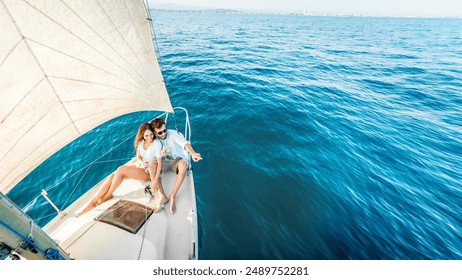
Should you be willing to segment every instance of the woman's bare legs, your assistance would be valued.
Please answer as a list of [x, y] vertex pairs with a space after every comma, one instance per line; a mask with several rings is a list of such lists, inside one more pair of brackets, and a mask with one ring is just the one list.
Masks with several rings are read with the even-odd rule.
[[133, 166], [124, 166], [119, 167], [116, 172], [110, 175], [98, 193], [82, 211], [75, 216], [78, 217], [89, 211], [97, 206], [102, 203], [112, 198], [113, 193], [125, 178], [129, 178], [134, 179], [147, 181], [149, 178], [146, 173], [144, 169]]
[[94, 208], [101, 203], [100, 199], [104, 196], [109, 189], [111, 185], [115, 174], [113, 172], [107, 179], [97, 194], [83, 210], [76, 215], [77, 218], [90, 210]]
[[105, 193], [101, 199], [101, 203], [105, 202], [113, 197], [112, 195], [115, 190], [119, 187], [123, 180], [127, 178], [141, 180], [146, 181], [150, 179], [144, 169], [133, 166], [129, 166], [123, 165], [125, 166], [121, 166], [116, 170], [115, 175], [110, 186], [109, 190]]

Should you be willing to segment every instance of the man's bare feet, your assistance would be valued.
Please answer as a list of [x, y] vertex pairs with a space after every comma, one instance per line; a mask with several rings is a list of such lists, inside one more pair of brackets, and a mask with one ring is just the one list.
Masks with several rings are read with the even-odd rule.
[[169, 206], [170, 213], [172, 213], [173, 214], [176, 210], [175, 200], [174, 198], [170, 198], [170, 208]]
[[159, 212], [169, 200], [168, 199], [166, 196], [161, 197], [161, 198], [156, 206], [156, 208], [155, 213]]

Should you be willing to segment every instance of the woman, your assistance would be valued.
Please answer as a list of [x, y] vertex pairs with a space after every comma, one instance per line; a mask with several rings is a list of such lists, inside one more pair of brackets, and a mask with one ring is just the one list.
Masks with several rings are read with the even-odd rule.
[[143, 123], [139, 128], [134, 141], [134, 145], [136, 152], [136, 157], [137, 161], [135, 165], [136, 166], [128, 165], [119, 166], [115, 173], [111, 174], [106, 181], [99, 192], [85, 208], [75, 216], [78, 217], [92, 209], [98, 205], [112, 198], [113, 193], [122, 182], [123, 180], [127, 178], [145, 181], [151, 180], [153, 186], [151, 188], [160, 193], [162, 199], [165, 195], [160, 182], [161, 163], [162, 164], [160, 153], [161, 148], [161, 144], [159, 140], [155, 138], [154, 131], [149, 123]]

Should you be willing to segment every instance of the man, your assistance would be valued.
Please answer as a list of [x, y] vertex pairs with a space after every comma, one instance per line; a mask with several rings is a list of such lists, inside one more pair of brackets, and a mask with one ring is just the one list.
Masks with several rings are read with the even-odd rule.
[[166, 171], [171, 169], [177, 173], [173, 189], [168, 199], [166, 198], [162, 198], [159, 205], [161, 206], [168, 201], [170, 205], [170, 212], [173, 213], [176, 211], [175, 199], [176, 195], [184, 180], [188, 166], [188, 153], [190, 154], [193, 161], [197, 162], [202, 159], [200, 154], [194, 151], [190, 143], [186, 140], [182, 134], [177, 132], [176, 130], [166, 129], [165, 121], [160, 118], [156, 118], [150, 123], [153, 128], [157, 138], [162, 144], [162, 170]]

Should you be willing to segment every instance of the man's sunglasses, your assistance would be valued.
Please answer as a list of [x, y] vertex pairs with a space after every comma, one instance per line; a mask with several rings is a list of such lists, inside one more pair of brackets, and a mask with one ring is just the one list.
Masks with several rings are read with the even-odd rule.
[[164, 129], [164, 130], [156, 132], [157, 135], [162, 135], [162, 134], [167, 132], [167, 129]]

